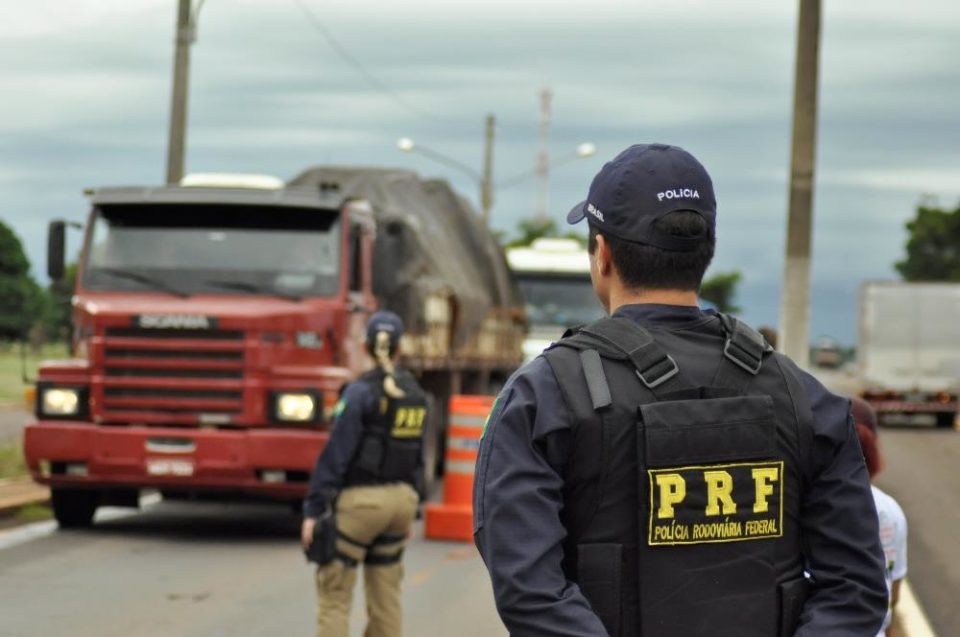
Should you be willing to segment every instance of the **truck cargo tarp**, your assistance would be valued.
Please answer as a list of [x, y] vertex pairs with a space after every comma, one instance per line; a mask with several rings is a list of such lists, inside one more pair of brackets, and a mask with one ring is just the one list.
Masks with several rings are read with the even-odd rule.
[[445, 180], [420, 178], [416, 173], [407, 170], [325, 166], [308, 168], [288, 183], [288, 187], [336, 190], [345, 198], [364, 198], [372, 204], [377, 225], [374, 271], [374, 289], [384, 308], [399, 313], [410, 331], [423, 331], [426, 325], [425, 300], [429, 295], [447, 292], [455, 298], [453, 347], [459, 347], [477, 330], [490, 309], [496, 307], [513, 308], [519, 317], [523, 307], [522, 296], [509, 271], [502, 251], [480, 217], [466, 200], [455, 192]]

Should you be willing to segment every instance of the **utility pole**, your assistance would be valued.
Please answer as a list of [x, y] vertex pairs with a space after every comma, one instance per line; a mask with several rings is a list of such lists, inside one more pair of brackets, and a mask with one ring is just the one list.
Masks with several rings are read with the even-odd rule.
[[480, 198], [482, 218], [485, 224], [489, 222], [490, 212], [494, 201], [493, 182], [493, 159], [495, 128], [495, 118], [493, 114], [488, 114], [485, 123], [485, 136], [483, 170], [482, 174]]
[[189, 69], [190, 46], [195, 40], [195, 22], [191, 13], [191, 0], [179, 0], [176, 28], [175, 49], [169, 132], [166, 183], [177, 184], [183, 176], [185, 159]]
[[785, 266], [781, 296], [780, 340], [782, 351], [803, 367], [807, 367], [809, 360], [810, 287], [812, 228], [812, 207], [814, 188], [818, 90], [819, 43], [821, 27], [821, 0], [800, 0], [799, 10], [793, 115], [791, 171]]
[[540, 94], [540, 142], [541, 146], [537, 162], [538, 192], [536, 212], [536, 218], [543, 223], [548, 219], [549, 191], [549, 170], [550, 166], [549, 151], [549, 145], [551, 118], [551, 108], [552, 92], [548, 89], [543, 89]]

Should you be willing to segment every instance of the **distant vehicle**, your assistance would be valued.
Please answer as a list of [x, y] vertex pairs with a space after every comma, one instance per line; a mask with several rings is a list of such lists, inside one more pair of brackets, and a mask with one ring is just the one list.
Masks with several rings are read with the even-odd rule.
[[822, 336], [813, 344], [811, 360], [816, 367], [835, 369], [841, 367], [845, 361], [845, 357], [843, 349], [837, 341], [830, 337]]
[[523, 294], [529, 327], [529, 331], [523, 344], [524, 358], [530, 360], [538, 355], [553, 342], [559, 339], [567, 328], [587, 323], [603, 316], [604, 311], [591, 286], [589, 256], [585, 248], [575, 239], [539, 238], [527, 247], [512, 248], [507, 250], [508, 263]]
[[[365, 321], [377, 308], [393, 309], [408, 323], [400, 353], [434, 401], [426, 448], [427, 480], [436, 468], [449, 395], [457, 393], [492, 393], [521, 361], [524, 321], [521, 296], [509, 272], [502, 250], [479, 216], [443, 180], [422, 180], [407, 170], [311, 168], [287, 184], [276, 178], [211, 175], [188, 178], [179, 186], [105, 188], [88, 191], [92, 206], [81, 252], [73, 300], [74, 360], [46, 362], [40, 371], [36, 394], [36, 421], [25, 428], [25, 456], [34, 480], [51, 486], [54, 515], [62, 526], [87, 526], [99, 504], [137, 505], [140, 489], [160, 489], [165, 495], [223, 497], [239, 494], [297, 503], [302, 499], [315, 460], [326, 441], [330, 418], [340, 387], [370, 365], [362, 343]], [[50, 228], [48, 270], [53, 281], [63, 277], [65, 222], [54, 221]]]
[[958, 390], [960, 380], [960, 284], [929, 283], [869, 282], [861, 286], [858, 358], [863, 397], [871, 403], [881, 417], [888, 414], [933, 414], [938, 426], [947, 427], [953, 424], [958, 408]]

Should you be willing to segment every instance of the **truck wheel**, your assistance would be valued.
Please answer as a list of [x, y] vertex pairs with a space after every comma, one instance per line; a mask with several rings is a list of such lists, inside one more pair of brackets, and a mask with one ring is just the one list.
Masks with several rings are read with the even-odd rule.
[[61, 528], [81, 528], [90, 526], [99, 503], [100, 495], [97, 491], [90, 490], [51, 488], [51, 500], [54, 516]]
[[936, 426], [939, 428], [952, 428], [956, 417], [956, 413], [952, 412], [941, 412], [936, 414]]

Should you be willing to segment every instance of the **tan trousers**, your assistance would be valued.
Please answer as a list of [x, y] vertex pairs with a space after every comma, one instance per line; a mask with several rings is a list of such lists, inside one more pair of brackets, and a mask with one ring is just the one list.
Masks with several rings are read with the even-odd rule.
[[359, 563], [363, 566], [368, 622], [364, 637], [402, 637], [401, 582], [403, 575], [401, 556], [415, 515], [418, 499], [416, 491], [406, 483], [395, 483], [386, 485], [349, 487], [340, 492], [336, 507], [338, 537], [336, 544], [338, 558], [317, 570], [316, 578], [318, 597], [318, 637], [348, 637], [348, 622]]

